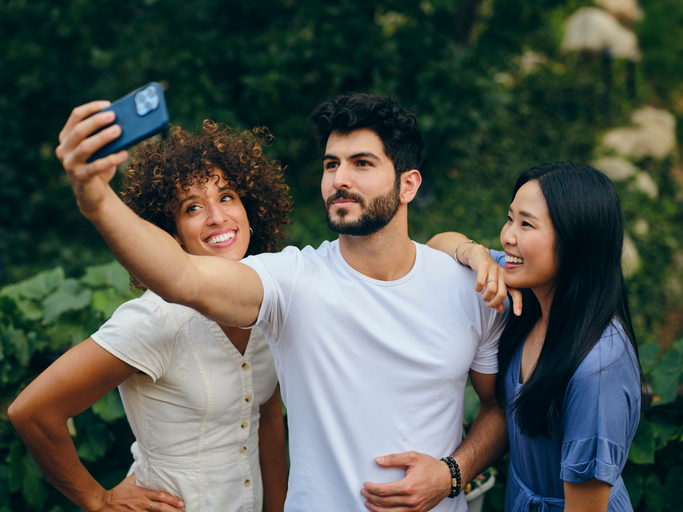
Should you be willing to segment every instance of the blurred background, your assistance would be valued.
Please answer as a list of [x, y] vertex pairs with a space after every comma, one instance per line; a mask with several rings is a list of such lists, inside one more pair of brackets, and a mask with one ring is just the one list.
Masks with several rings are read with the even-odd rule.
[[[390, 95], [415, 112], [428, 145], [422, 171], [424, 183], [410, 210], [410, 236], [422, 243], [441, 230], [458, 230], [492, 248], [500, 248], [499, 236], [517, 174], [532, 165], [559, 160], [591, 163], [608, 174], [618, 187], [628, 226], [625, 266], [641, 356], [652, 397], [644, 403], [643, 415], [624, 475], [635, 508], [650, 511], [680, 510], [680, 490], [683, 485], [683, 253], [683, 164], [680, 151], [683, 132], [683, 3], [679, 0], [399, 0], [263, 0], [259, 2], [151, 0], [0, 0], [0, 353], [0, 511], [74, 510], [44, 479], [7, 421], [6, 408], [26, 384], [63, 350], [89, 336], [121, 302], [134, 296], [127, 288], [127, 277], [90, 224], [81, 216], [55, 153], [60, 129], [75, 106], [96, 99], [114, 100], [153, 80], [164, 84], [172, 124], [196, 130], [207, 117], [239, 128], [266, 125], [276, 137], [268, 152], [283, 162], [295, 200], [289, 243], [301, 247], [335, 237], [325, 226], [319, 190], [321, 150], [311, 138], [307, 118], [313, 108], [335, 94], [352, 90]], [[80, 455], [106, 487], [119, 482], [130, 462], [130, 435], [116, 392], [73, 420], [71, 427]], [[506, 461], [497, 464], [498, 482], [486, 495], [485, 510], [502, 510]]]

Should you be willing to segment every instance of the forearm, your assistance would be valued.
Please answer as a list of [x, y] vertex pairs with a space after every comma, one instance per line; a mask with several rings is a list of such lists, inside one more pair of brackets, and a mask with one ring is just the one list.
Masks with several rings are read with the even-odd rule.
[[169, 234], [139, 217], [111, 190], [109, 186], [99, 202], [88, 210], [81, 209], [82, 213], [92, 222], [101, 234], [117, 259], [122, 263], [124, 267], [142, 283], [169, 302], [188, 304], [193, 302], [199, 294], [199, 271], [191, 262], [191, 258]]
[[80, 461], [75, 447], [68, 430], [66, 420], [42, 422], [30, 417], [19, 417], [13, 414], [10, 418], [16, 430], [38, 466], [47, 478], [57, 489], [82, 510], [87, 511], [93, 511], [100, 510], [104, 503], [105, 489], [93, 478]]
[[426, 243], [432, 248], [443, 252], [456, 259], [459, 263], [476, 270], [480, 262], [495, 263], [490, 256], [487, 249], [480, 244], [471, 240], [463, 234], [455, 232], [445, 232], [436, 235]]
[[479, 474], [502, 457], [509, 449], [505, 412], [496, 404], [480, 406], [480, 410], [464, 440], [452, 456], [456, 461], [460, 468], [463, 488]]
[[277, 388], [270, 400], [263, 406], [259, 428], [259, 454], [264, 492], [264, 512], [283, 512], [287, 485], [287, 465], [284, 422], [279, 392]]

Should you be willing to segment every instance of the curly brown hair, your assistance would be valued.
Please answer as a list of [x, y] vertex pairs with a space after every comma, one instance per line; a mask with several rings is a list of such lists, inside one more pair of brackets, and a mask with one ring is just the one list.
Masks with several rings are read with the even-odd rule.
[[240, 132], [206, 118], [200, 133], [187, 132], [176, 125], [170, 128], [169, 137], [158, 143], [146, 141], [138, 145], [133, 152], [132, 162], [124, 174], [120, 194], [123, 201], [141, 217], [173, 235], [176, 231], [174, 215], [180, 205], [175, 195], [179, 189], [195, 185], [203, 187], [216, 173], [216, 168], [222, 171], [223, 178], [232, 190], [238, 194], [244, 207], [253, 232], [246, 255], [275, 251], [281, 248], [286, 238], [285, 226], [290, 222], [288, 215], [291, 209], [291, 200], [288, 187], [285, 183], [281, 164], [275, 160], [270, 160], [263, 155], [263, 147], [274, 139], [266, 128], [256, 128]]

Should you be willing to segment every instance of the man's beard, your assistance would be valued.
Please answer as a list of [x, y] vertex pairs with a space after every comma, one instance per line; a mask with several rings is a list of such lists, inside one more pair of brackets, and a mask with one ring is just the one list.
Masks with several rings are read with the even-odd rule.
[[[355, 236], [369, 236], [384, 228], [393, 218], [396, 214], [400, 205], [400, 181], [396, 180], [398, 186], [394, 187], [391, 191], [384, 195], [373, 198], [367, 206], [364, 197], [346, 190], [340, 190], [326, 199], [325, 206], [326, 218], [328, 226], [334, 233]], [[330, 207], [334, 201], [341, 198], [355, 200], [361, 208], [361, 216], [356, 221], [345, 221], [344, 217], [348, 214], [348, 210], [343, 208], [337, 210], [338, 219], [332, 220], [330, 216]]]

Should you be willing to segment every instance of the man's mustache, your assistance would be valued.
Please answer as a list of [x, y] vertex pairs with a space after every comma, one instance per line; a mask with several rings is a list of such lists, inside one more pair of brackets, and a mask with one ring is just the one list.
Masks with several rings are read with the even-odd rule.
[[362, 196], [354, 192], [342, 189], [331, 195], [326, 199], [325, 203], [327, 208], [331, 206], [333, 202], [339, 199], [347, 199], [355, 201], [362, 207], [366, 204]]

